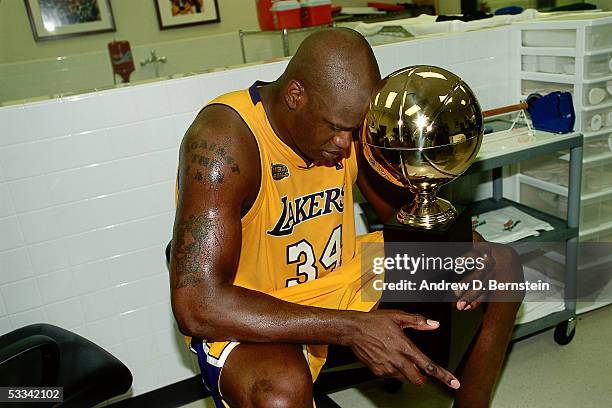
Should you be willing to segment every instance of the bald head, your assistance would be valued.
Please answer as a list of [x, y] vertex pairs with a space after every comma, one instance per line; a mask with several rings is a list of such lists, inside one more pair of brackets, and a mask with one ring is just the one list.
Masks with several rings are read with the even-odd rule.
[[333, 99], [356, 92], [368, 92], [368, 98], [371, 86], [379, 81], [380, 77], [378, 66], [370, 46], [360, 33], [346, 28], [335, 28], [317, 31], [306, 38], [302, 43], [288, 65], [280, 80], [284, 84], [292, 80], [296, 80], [303, 84], [307, 91], [317, 93]]
[[280, 138], [308, 163], [322, 163], [332, 165], [350, 154], [353, 133], [362, 125], [373, 92], [380, 80], [379, 70], [371, 48], [365, 39], [358, 32], [348, 29], [323, 29], [305, 39], [279, 79], [271, 84], [260, 89], [263, 104], [273, 128]]

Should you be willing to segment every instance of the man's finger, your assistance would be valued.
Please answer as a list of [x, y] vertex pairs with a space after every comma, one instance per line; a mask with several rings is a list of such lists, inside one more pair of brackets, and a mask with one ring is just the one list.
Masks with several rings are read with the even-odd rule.
[[[474, 281], [479, 281], [482, 283], [482, 287], [484, 288], [488, 287], [489, 279], [492, 275], [494, 268], [496, 264], [492, 256], [485, 256], [483, 262], [483, 268], [474, 270], [465, 276], [460, 280], [460, 283], [466, 283], [471, 286]], [[459, 299], [463, 298], [469, 290], [459, 289], [453, 291], [455, 296]], [[463, 300], [468, 300], [464, 298]]]
[[458, 379], [448, 371], [438, 365], [432, 361], [419, 351], [415, 355], [416, 358], [413, 359], [418, 367], [425, 373], [430, 376], [436, 378], [443, 383], [448, 386], [454, 389], [458, 389], [460, 387], [460, 383]]
[[402, 312], [399, 312], [396, 318], [396, 323], [402, 328], [410, 328], [418, 330], [436, 330], [439, 326], [439, 322], [434, 320], [428, 319], [421, 315]]
[[404, 361], [404, 364], [398, 364], [396, 368], [401, 373], [405, 380], [407, 380], [411, 383], [415, 385], [420, 385], [425, 384], [426, 378], [421, 372], [415, 364], [409, 361]]
[[[488, 293], [484, 287], [480, 290], [471, 290], [467, 291], [460, 296], [457, 302], [457, 310], [466, 310], [466, 307], [473, 303], [477, 302], [480, 299], [484, 299]], [[475, 306], [473, 305], [469, 308], [474, 308]], [[484, 282], [483, 285], [487, 285]]]
[[463, 310], [468, 311], [466, 310], [471, 310], [475, 309], [480, 306], [480, 304], [486, 300], [486, 294], [481, 294], [476, 300], [469, 303]]
[[[465, 276], [459, 281], [460, 285], [464, 283], [466, 283], [470, 284], [474, 280], [480, 279], [481, 276], [479, 271], [475, 271], [471, 272]], [[467, 290], [461, 289], [455, 289], [453, 292], [455, 296], [455, 297], [459, 299], [466, 291]]]

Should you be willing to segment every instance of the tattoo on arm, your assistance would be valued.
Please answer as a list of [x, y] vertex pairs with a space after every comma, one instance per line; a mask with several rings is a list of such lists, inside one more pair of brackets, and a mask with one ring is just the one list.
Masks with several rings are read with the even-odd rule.
[[174, 284], [174, 289], [190, 286], [196, 286], [204, 279], [201, 270], [204, 265], [208, 253], [214, 248], [220, 246], [220, 242], [215, 231], [219, 228], [218, 219], [207, 218], [203, 215], [192, 215], [187, 219], [182, 219], [177, 223], [176, 228], [175, 241], [173, 242], [174, 252], [174, 260], [176, 264], [176, 281]]
[[[224, 178], [224, 174], [222, 170], [224, 164], [230, 166], [229, 168], [232, 173], [240, 174], [240, 169], [234, 158], [227, 153], [223, 147], [213, 143], [209, 143], [205, 140], [191, 142], [187, 146], [187, 152], [191, 154], [190, 163], [195, 165], [198, 169], [194, 177], [195, 180], [203, 183], [207, 181], [214, 184], [221, 183]], [[208, 176], [206, 180], [202, 171], [203, 168], [208, 168]]]

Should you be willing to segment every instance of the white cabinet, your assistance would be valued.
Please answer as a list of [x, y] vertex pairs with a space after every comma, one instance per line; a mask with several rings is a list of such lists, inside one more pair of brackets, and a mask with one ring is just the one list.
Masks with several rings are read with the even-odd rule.
[[[524, 98], [531, 93], [546, 94], [553, 91], [567, 91], [572, 93], [576, 117], [575, 130], [584, 134], [584, 150], [581, 198], [580, 241], [612, 242], [612, 13], [585, 13], [579, 14], [560, 15], [512, 24], [513, 45], [518, 51], [515, 68], [519, 73], [518, 80], [520, 88], [516, 91]], [[518, 185], [521, 202], [554, 215], [563, 215], [567, 207], [567, 180], [560, 176], [567, 173], [568, 156], [558, 155], [546, 159], [524, 163], [518, 176]], [[578, 304], [578, 313], [603, 305], [603, 301], [587, 304]], [[584, 265], [587, 260], [580, 260], [580, 266]], [[579, 270], [578, 277], [580, 287], [581, 274]]]

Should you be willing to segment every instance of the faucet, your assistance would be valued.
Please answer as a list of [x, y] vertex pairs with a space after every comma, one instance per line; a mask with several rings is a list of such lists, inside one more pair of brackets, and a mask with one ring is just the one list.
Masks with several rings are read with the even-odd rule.
[[156, 52], [153, 48], [150, 52], [150, 57], [144, 60], [140, 60], [140, 66], [144, 67], [145, 66], [151, 64], [153, 64], [155, 72], [155, 76], [159, 78], [159, 64], [162, 63], [166, 63], [168, 59], [164, 56], [157, 57]]

